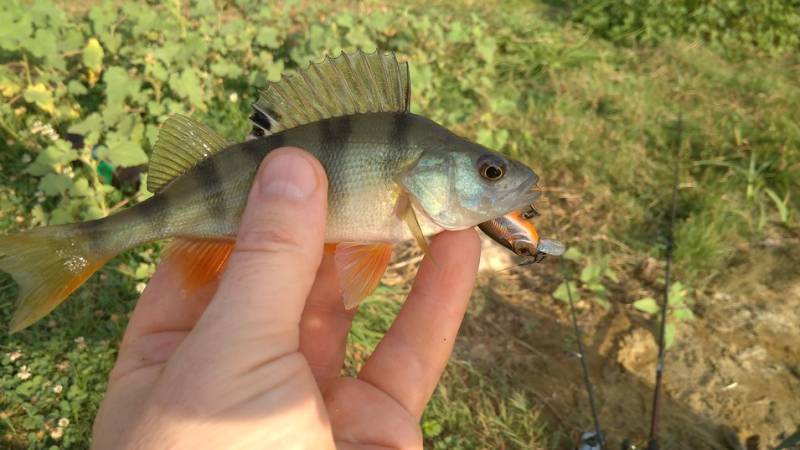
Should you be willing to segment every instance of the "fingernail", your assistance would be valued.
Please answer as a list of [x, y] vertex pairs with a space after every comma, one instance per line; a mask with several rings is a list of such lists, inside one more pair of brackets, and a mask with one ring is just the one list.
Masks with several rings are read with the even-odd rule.
[[268, 197], [286, 198], [296, 200], [303, 200], [308, 198], [315, 190], [317, 186], [317, 178], [314, 168], [310, 162], [296, 151], [281, 151], [267, 161], [267, 165], [262, 169], [260, 177], [260, 187], [262, 194]]

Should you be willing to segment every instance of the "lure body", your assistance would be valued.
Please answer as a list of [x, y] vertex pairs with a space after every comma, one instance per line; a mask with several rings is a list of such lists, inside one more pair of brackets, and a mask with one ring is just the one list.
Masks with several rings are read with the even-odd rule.
[[566, 247], [558, 241], [540, 238], [539, 232], [522, 211], [513, 211], [505, 215], [480, 224], [479, 228], [488, 236], [519, 256], [531, 258], [535, 261], [539, 261], [547, 254], [558, 256], [564, 253]]

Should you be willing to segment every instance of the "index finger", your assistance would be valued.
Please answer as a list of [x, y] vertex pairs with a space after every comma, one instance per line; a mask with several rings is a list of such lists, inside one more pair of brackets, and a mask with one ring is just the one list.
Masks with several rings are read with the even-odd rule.
[[480, 252], [480, 244], [474, 229], [456, 232], [443, 232], [432, 240], [431, 251], [436, 261], [427, 258], [423, 261], [411, 292], [395, 321], [361, 371], [359, 378], [373, 385], [387, 393], [416, 417], [420, 417], [447, 364], [475, 282]]

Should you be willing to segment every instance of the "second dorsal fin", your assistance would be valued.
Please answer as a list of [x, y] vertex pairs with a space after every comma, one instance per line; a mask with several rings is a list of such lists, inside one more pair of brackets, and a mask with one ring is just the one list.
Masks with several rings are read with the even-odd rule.
[[326, 59], [319, 63], [312, 64], [306, 69], [285, 76], [279, 81], [269, 83], [253, 107], [254, 111], [251, 120], [253, 127], [250, 137], [261, 137], [308, 123], [330, 118], [361, 113], [388, 112], [401, 112], [408, 111], [410, 99], [409, 70], [407, 62], [399, 63], [393, 53], [376, 52], [369, 54], [359, 51], [351, 54], [342, 53], [339, 57]]
[[206, 158], [231, 145], [228, 141], [210, 128], [183, 115], [173, 115], [162, 125], [151, 155], [148, 171], [147, 189], [154, 194], [160, 190], [167, 184]]

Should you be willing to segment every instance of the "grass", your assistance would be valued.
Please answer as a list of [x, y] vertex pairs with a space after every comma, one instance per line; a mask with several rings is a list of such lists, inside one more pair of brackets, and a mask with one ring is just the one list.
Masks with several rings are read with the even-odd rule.
[[[621, 276], [637, 262], [664, 251], [658, 237], [666, 222], [675, 121], [680, 113], [684, 123], [676, 262], [680, 279], [698, 288], [713, 280], [739, 246], [756, 244], [773, 227], [797, 227], [800, 185], [800, 63], [795, 57], [754, 55], [733, 59], [699, 41], [668, 37], [651, 46], [606, 40], [543, 3], [507, 2], [492, 6], [461, 0], [452, 4], [412, 5], [393, 10], [381, 2], [341, 5], [320, 4], [306, 10], [288, 1], [291, 16], [279, 23], [280, 12], [264, 10], [242, 17], [249, 4], [244, 0], [208, 22], [187, 6], [183, 18], [191, 32], [199, 30], [231, 47], [225, 51], [210, 49], [195, 62], [173, 61], [167, 75], [189, 64], [209, 76], [199, 98], [171, 92], [170, 82], [142, 81], [142, 92], [126, 97], [126, 107], [137, 112], [145, 131], [161, 118], [145, 103], [157, 97], [172, 110], [191, 112], [234, 141], [246, 133], [246, 112], [260, 78], [252, 75], [277, 60], [288, 69], [341, 48], [369, 45], [396, 50], [412, 64], [413, 108], [464, 135], [526, 161], [537, 170], [548, 193], [540, 206], [546, 228], [588, 255], [611, 255], [611, 264]], [[86, 448], [92, 420], [137, 292], [157, 258], [156, 246], [120, 255], [52, 315], [23, 333], [0, 337], [0, 444], [4, 448]], [[572, 439], [548, 424], [541, 400], [503, 364], [496, 365], [467, 358], [458, 349], [422, 421], [427, 448], [448, 449], [507, 448], [553, 448]], [[60, 134], [93, 111], [108, 113], [102, 81], [87, 93], [58, 100], [79, 107], [78, 117], [48, 115], [39, 104], [14, 93], [2, 110], [4, 140], [0, 145], [0, 227], [6, 232], [46, 223], [58, 209], [78, 220], [87, 206], [67, 193], [41, 195], [41, 177], [24, 171], [49, 144], [34, 126], [36, 120], [52, 123]], [[386, 287], [366, 303], [353, 326], [347, 369], [353, 371], [367, 356], [400, 307], [401, 289]], [[149, 49], [170, 41], [166, 32], [148, 29], [141, 18], [142, 37], [131, 36], [130, 54], [106, 54], [104, 64], [124, 66], [139, 77]], [[237, 39], [260, 28], [281, 27], [277, 45], [250, 55]], [[25, 83], [21, 52], [0, 47], [0, 81]], [[50, 72], [45, 61], [32, 74], [64, 89], [69, 80], [86, 81], [87, 71]], [[0, 292], [0, 324], [8, 324], [13, 307], [14, 289], [9, 286]], [[136, 189], [115, 182], [105, 199], [110, 206], [135, 195]], [[88, 37], [101, 19], [85, 19], [85, 10], [67, 10]], [[227, 59], [244, 70], [242, 74], [215, 75], [208, 65]], [[139, 105], [135, 96], [152, 96], [151, 84], [163, 90]], [[224, 24], [236, 22], [245, 31], [233, 34]], [[87, 172], [78, 162], [71, 162], [78, 177]], [[138, 13], [132, 7], [127, 16], [135, 22]], [[393, 17], [387, 25], [380, 13]], [[150, 149], [146, 135], [141, 148]]]

